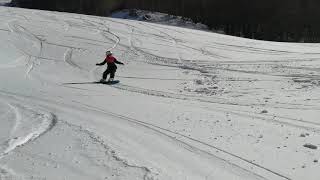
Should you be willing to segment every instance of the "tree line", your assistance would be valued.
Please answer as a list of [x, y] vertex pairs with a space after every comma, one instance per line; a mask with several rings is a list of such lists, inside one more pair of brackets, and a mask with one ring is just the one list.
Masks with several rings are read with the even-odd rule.
[[23, 7], [50, 10], [80, 13], [87, 14], [105, 16], [116, 10], [127, 8], [128, 9], [141, 9], [161, 12], [190, 18], [196, 22], [200, 22], [205, 24], [214, 29], [218, 29], [223, 31], [227, 34], [249, 38], [276, 41], [305, 42], [320, 42], [320, 27], [319, 23], [320, 13], [320, 1], [316, 0], [44, 0], [13, 0], [12, 2], [18, 6]]

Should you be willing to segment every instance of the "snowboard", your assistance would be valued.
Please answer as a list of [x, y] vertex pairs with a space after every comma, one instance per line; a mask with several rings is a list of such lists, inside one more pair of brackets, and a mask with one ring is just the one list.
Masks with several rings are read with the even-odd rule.
[[109, 85], [114, 85], [120, 83], [120, 81], [118, 80], [113, 80], [115, 81], [112, 81], [108, 82], [110, 81], [102, 82], [99, 81], [94, 83], [98, 84], [102, 84]]

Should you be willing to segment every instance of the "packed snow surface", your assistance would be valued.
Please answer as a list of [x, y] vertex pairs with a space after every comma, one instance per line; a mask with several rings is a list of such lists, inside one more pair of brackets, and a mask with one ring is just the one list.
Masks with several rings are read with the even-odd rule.
[[[318, 180], [320, 176], [319, 152], [320, 140], [320, 45], [268, 42], [245, 39], [200, 31], [136, 21], [62, 13], [0, 7], [0, 180], [41, 179], [53, 180], [62, 179], [75, 180], [102, 179], [127, 180]], [[112, 50], [114, 54], [126, 66], [119, 66], [116, 78], [121, 83], [114, 85], [94, 84], [101, 76], [106, 67], [98, 67], [94, 65], [102, 61], [106, 50]]]

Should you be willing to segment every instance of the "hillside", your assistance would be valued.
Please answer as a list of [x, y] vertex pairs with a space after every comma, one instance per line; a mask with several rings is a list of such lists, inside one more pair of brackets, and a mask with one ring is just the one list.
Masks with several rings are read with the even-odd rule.
[[[154, 180], [195, 180], [230, 179], [255, 180], [265, 179], [276, 180], [318, 180], [319, 175], [320, 97], [319, 85], [320, 61], [319, 44], [279, 43], [253, 40], [176, 27], [136, 21], [82, 15], [4, 7], [0, 8], [0, 179], [66, 179], [70, 180], [105, 179], [133, 180], [137, 179]], [[103, 61], [106, 50], [112, 50], [114, 54], [126, 66], [118, 66], [116, 78], [121, 83], [114, 85], [96, 84], [106, 67], [99, 67], [94, 65]]]

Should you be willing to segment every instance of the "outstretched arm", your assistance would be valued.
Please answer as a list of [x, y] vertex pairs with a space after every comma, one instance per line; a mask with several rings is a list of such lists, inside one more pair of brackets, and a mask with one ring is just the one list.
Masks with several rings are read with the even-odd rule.
[[102, 66], [106, 64], [106, 63], [105, 59], [103, 62], [95, 64], [98, 66]]
[[121, 64], [123, 65], [125, 64], [117, 60], [115, 60], [116, 65], [117, 64]]

